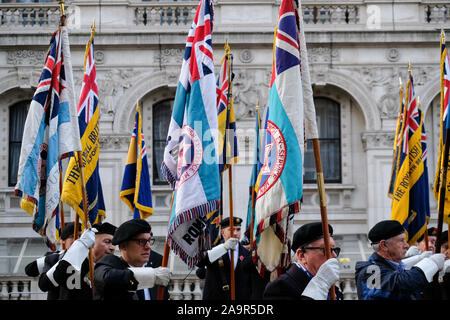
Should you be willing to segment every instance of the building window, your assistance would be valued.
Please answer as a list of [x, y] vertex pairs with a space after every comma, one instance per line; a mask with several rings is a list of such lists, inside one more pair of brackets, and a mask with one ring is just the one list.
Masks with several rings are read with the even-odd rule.
[[167, 181], [165, 179], [162, 175], [161, 170], [161, 166], [163, 159], [164, 151], [166, 143], [167, 135], [171, 117], [174, 99], [169, 99], [157, 103], [153, 105], [153, 174], [153, 185], [167, 185]]
[[[328, 98], [315, 98], [316, 116], [319, 135], [320, 152], [325, 183], [341, 183], [341, 156], [340, 121], [340, 104]], [[308, 140], [304, 156], [304, 171], [305, 169], [304, 180], [305, 183], [316, 183], [316, 172], [312, 142]]]
[[9, 110], [9, 163], [8, 186], [15, 186], [17, 182], [17, 177], [19, 160], [22, 140], [24, 126], [27, 115], [28, 108], [30, 104], [30, 101], [21, 101], [11, 106]]

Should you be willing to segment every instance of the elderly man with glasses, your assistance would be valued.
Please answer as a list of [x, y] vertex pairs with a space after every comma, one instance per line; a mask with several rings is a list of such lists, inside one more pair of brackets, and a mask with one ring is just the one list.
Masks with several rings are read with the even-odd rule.
[[153, 268], [148, 266], [148, 262], [150, 258], [151, 245], [153, 244], [154, 240], [152, 236], [150, 223], [142, 219], [132, 219], [119, 226], [112, 240], [112, 245], [119, 245], [120, 257], [113, 255], [106, 255], [96, 263], [94, 273], [94, 282], [95, 286], [94, 297], [95, 300], [156, 300], [156, 290], [152, 291], [148, 289], [160, 286], [167, 286], [170, 279], [170, 272], [168, 268], [159, 267]]
[[[294, 254], [294, 262], [285, 273], [278, 278], [267, 285], [264, 292], [264, 299], [278, 300], [279, 299], [323, 300], [330, 299], [329, 294], [330, 287], [339, 280], [339, 265], [336, 259], [340, 252], [340, 248], [335, 247], [335, 243], [332, 237], [333, 231], [332, 227], [328, 224], [330, 236], [330, 244], [332, 252], [332, 258], [327, 259], [326, 255], [322, 227], [320, 221], [303, 225], [294, 233], [292, 247]], [[342, 299], [342, 294], [336, 286], [336, 295], [337, 299]]]
[[376, 224], [368, 233], [368, 237], [375, 252], [371, 256], [368, 261], [361, 262], [357, 262], [355, 268], [356, 272], [355, 274], [357, 289], [358, 299], [363, 300], [416, 300], [422, 298], [422, 291], [427, 288], [432, 281], [435, 274], [444, 267], [445, 255], [439, 254], [424, 255], [424, 254], [417, 255], [407, 258], [405, 256], [409, 246], [406, 240], [406, 236], [404, 228], [398, 221], [392, 220], [385, 220]]

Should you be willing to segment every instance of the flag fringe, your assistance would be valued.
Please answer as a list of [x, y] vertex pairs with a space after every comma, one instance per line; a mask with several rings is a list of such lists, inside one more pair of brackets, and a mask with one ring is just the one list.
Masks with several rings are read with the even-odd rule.
[[[203, 250], [199, 250], [198, 254], [194, 256], [189, 256], [181, 246], [177, 242], [173, 240], [171, 236], [179, 226], [186, 222], [197, 218], [204, 217], [210, 212], [218, 210], [220, 205], [220, 200], [213, 200], [206, 203], [196, 207], [186, 210], [182, 213], [178, 214], [175, 220], [169, 228], [168, 232], [167, 241], [172, 250], [191, 268], [198, 263], [202, 255]], [[206, 228], [204, 234], [200, 235], [198, 239], [200, 248], [206, 250], [210, 249], [210, 236]]]

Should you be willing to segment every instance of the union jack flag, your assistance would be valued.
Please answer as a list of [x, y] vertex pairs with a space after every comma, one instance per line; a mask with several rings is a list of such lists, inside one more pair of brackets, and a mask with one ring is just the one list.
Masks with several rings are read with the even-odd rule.
[[406, 103], [404, 113], [404, 126], [401, 141], [399, 147], [401, 151], [399, 155], [398, 171], [395, 178], [392, 196], [392, 208], [391, 219], [399, 221], [403, 226], [407, 235], [407, 239], [410, 245], [414, 243], [424, 232], [430, 217], [427, 162], [426, 163], [427, 149], [425, 129], [423, 123], [423, 113], [415, 95], [412, 75], [410, 71], [409, 80], [406, 89]]
[[73, 80], [67, 31], [65, 27], [61, 27], [52, 36], [50, 47], [38, 86], [32, 100], [25, 124], [18, 170], [18, 182], [15, 188], [15, 194], [23, 198], [21, 205], [23, 209], [33, 216], [33, 229], [45, 237], [47, 245], [54, 251], [57, 238], [60, 196], [59, 160], [70, 153], [81, 149], [73, 92]]
[[[99, 171], [99, 110], [98, 105], [99, 99], [94, 56], [94, 39], [95, 29], [93, 28], [91, 36], [86, 46], [84, 65], [84, 73], [80, 97], [77, 111], [79, 128], [83, 151], [82, 158], [85, 168], [87, 203], [89, 220], [91, 224], [100, 222], [106, 215], [106, 213]], [[81, 181], [81, 176], [79, 170], [77, 161], [72, 157], [67, 168], [61, 197], [62, 201], [69, 204], [77, 213], [84, 222], [84, 216], [83, 199]]]
[[213, 51], [212, 46], [213, 4], [211, 0], [201, 0], [198, 6], [194, 20], [188, 34], [184, 57], [174, 102], [171, 121], [169, 127], [161, 170], [174, 191], [172, 210], [168, 229], [167, 242], [180, 257], [185, 262], [191, 267], [197, 263], [201, 256], [201, 252], [210, 248], [210, 239], [205, 225], [210, 213], [219, 209], [220, 199], [220, 181], [218, 163], [218, 123], [216, 99], [216, 80], [214, 74]]
[[219, 74], [217, 78], [217, 86], [216, 90], [217, 100], [217, 110], [219, 134], [219, 170], [222, 174], [232, 163], [236, 163], [238, 159], [238, 151], [236, 131], [236, 123], [233, 100], [231, 94], [233, 74], [233, 56], [227, 43], [225, 46], [225, 55], [222, 60]]
[[[445, 43], [445, 35], [442, 31], [441, 38], [441, 104], [440, 127], [440, 133], [439, 146], [438, 159], [436, 168], [434, 188], [434, 194], [436, 199], [439, 199], [439, 192], [441, 184], [444, 158], [444, 147], [447, 142], [446, 139], [446, 131], [450, 129], [450, 117], [448, 116], [450, 101], [450, 58], [448, 50]], [[446, 192], [444, 208], [444, 222], [450, 223], [450, 196], [449, 192]], [[450, 187], [450, 176], [447, 169], [447, 191]]]

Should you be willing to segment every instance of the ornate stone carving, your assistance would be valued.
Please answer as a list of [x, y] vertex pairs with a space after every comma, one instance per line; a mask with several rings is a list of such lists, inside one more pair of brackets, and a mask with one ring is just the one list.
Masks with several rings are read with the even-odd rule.
[[155, 55], [154, 58], [154, 62], [161, 65], [174, 64], [181, 65], [183, 58], [184, 50], [179, 48], [167, 48], [160, 50], [160, 52]]
[[309, 49], [308, 50], [308, 54], [309, 62], [310, 64], [317, 63], [330, 63], [331, 61], [335, 62], [340, 60], [340, 52], [338, 49], [334, 49], [327, 47], [313, 47]]
[[7, 58], [7, 63], [12, 65], [19, 66], [28, 66], [41, 65], [44, 63], [45, 55], [45, 51], [29, 50], [24, 49], [24, 50], [13, 51], [9, 51]]
[[372, 149], [392, 149], [394, 141], [394, 137], [395, 133], [392, 131], [381, 131], [377, 132], [366, 132], [362, 133], [362, 139], [363, 149], [366, 151]]
[[235, 76], [233, 83], [233, 94], [235, 115], [237, 119], [250, 118], [254, 117], [255, 113], [255, 108], [257, 101], [262, 107], [266, 104], [268, 97], [268, 87], [270, 76], [270, 70], [248, 70], [250, 69], [242, 70], [234, 70]]
[[382, 96], [378, 104], [377, 103], [379, 109], [381, 118], [394, 118], [398, 116], [399, 110], [399, 94], [395, 95], [396, 94], [387, 94], [383, 96]]
[[399, 49], [393, 48], [386, 50], [386, 57], [388, 61], [393, 62], [397, 62], [400, 58], [400, 54], [398, 50]]
[[240, 61], [244, 63], [249, 63], [253, 61], [254, 57], [252, 51], [248, 49], [245, 49], [240, 52], [239, 57]]
[[128, 135], [100, 135], [99, 140], [100, 149], [103, 151], [126, 151], [129, 145], [130, 141], [130, 136]]
[[105, 55], [103, 51], [99, 50], [95, 50], [94, 55], [95, 63], [96, 65], [100, 65], [104, 64], [104, 59]]
[[102, 98], [100, 106], [101, 115], [102, 114], [113, 118], [116, 110], [115, 102], [118, 101], [118, 97], [122, 96], [127, 89], [131, 87], [132, 83], [130, 79], [137, 74], [135, 71], [130, 69], [116, 69], [112, 68], [105, 74], [99, 79], [99, 94]]

